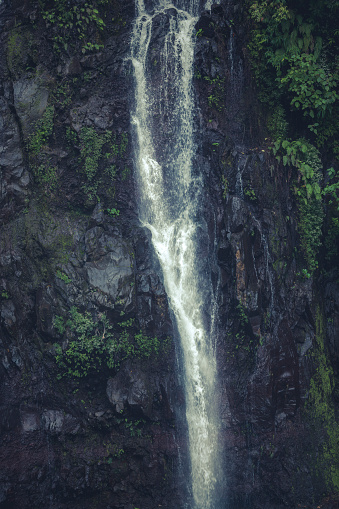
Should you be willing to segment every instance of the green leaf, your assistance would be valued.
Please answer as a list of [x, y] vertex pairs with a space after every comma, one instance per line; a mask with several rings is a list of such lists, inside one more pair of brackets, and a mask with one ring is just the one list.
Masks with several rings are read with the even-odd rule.
[[307, 195], [310, 196], [313, 194], [313, 189], [311, 185], [312, 184], [307, 183], [306, 185]]

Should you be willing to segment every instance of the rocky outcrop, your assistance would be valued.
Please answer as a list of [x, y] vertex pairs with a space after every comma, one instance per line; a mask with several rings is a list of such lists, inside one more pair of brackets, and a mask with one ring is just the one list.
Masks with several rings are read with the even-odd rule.
[[[179, 350], [157, 262], [147, 233], [138, 222], [136, 187], [134, 182], [131, 119], [133, 82], [127, 55], [134, 8], [132, 3], [101, 5], [99, 12], [107, 26], [101, 33], [92, 21], [86, 35], [99, 46], [83, 53], [80, 39], [68, 40], [67, 49], [57, 43], [64, 31], [43, 18], [40, 4], [5, 0], [0, 5], [1, 34], [0, 39], [0, 298], [1, 396], [0, 423], [1, 439], [0, 508], [50, 507], [55, 509], [101, 507], [131, 508], [183, 507], [186, 499], [187, 447]], [[290, 182], [270, 154], [256, 120], [259, 110], [246, 58], [243, 4], [228, 2], [203, 13], [197, 25], [196, 67], [198, 163], [203, 172], [207, 199], [200, 205], [216, 255], [208, 264], [218, 297], [219, 323], [216, 341], [219, 383], [218, 392], [225, 480], [221, 507], [269, 509], [287, 507], [337, 507], [336, 413], [339, 393], [333, 382], [338, 374], [338, 284], [325, 275], [318, 279], [303, 277], [298, 237], [298, 216]], [[101, 345], [113, 338], [120, 342], [113, 361], [100, 352], [81, 379], [65, 352], [83, 332], [82, 325]], [[134, 350], [126, 350], [122, 339], [128, 336]], [[71, 309], [76, 309], [78, 322], [72, 321]], [[66, 376], [70, 365], [74, 375]]]

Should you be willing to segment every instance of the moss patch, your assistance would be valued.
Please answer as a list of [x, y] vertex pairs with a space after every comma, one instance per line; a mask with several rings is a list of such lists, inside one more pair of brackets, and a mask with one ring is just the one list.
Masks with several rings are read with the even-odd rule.
[[314, 375], [311, 380], [308, 400], [306, 406], [307, 412], [311, 418], [313, 428], [317, 435], [324, 430], [325, 436], [323, 441], [315, 453], [316, 457], [314, 465], [315, 474], [317, 478], [322, 477], [328, 490], [335, 493], [339, 493], [339, 429], [337, 424], [332, 396], [334, 386], [333, 375], [333, 371], [328, 360], [324, 342], [324, 325], [323, 314], [318, 306], [316, 313], [316, 334], [315, 351], [313, 355], [317, 367]]
[[36, 60], [37, 50], [34, 44], [34, 39], [29, 30], [19, 27], [12, 30], [10, 33], [7, 44], [7, 64], [10, 72], [13, 77], [18, 78], [25, 72], [34, 70], [36, 66]]

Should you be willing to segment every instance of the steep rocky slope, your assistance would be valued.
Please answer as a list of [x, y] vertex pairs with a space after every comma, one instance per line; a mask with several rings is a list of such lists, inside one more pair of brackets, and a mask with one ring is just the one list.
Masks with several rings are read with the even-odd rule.
[[[0, 3], [0, 140], [1, 224], [0, 243], [1, 438], [0, 507], [20, 509], [35, 507], [65, 508], [126, 508], [184, 507], [188, 466], [180, 351], [157, 264], [148, 235], [138, 222], [137, 190], [133, 178], [133, 132], [130, 115], [133, 105], [133, 78], [128, 54], [135, 6], [130, 2], [100, 2], [96, 12], [90, 3], [70, 2], [65, 19], [52, 2], [7, 1]], [[195, 165], [203, 170], [206, 198], [200, 209], [209, 227], [209, 247], [201, 246], [202, 261], [208, 249], [214, 252], [210, 264], [219, 306], [217, 348], [219, 380], [218, 397], [222, 423], [220, 443], [224, 459], [225, 490], [219, 506], [228, 508], [337, 507], [339, 485], [335, 379], [338, 374], [338, 283], [331, 273], [304, 278], [296, 205], [289, 172], [279, 166], [268, 147], [246, 53], [246, 21], [243, 4], [227, 2], [203, 13], [197, 25], [195, 84], [197, 95], [196, 135], [199, 148]], [[157, 43], [161, 36], [161, 23], [153, 35], [153, 76], [157, 80]], [[75, 346], [82, 340], [83, 351]]]

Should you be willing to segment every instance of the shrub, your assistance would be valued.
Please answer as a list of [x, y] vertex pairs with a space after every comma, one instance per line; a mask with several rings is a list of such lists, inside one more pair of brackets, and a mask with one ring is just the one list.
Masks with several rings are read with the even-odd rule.
[[159, 353], [160, 343], [156, 337], [151, 338], [141, 331], [133, 334], [129, 331], [133, 324], [133, 319], [119, 324], [121, 331], [113, 332], [113, 327], [105, 313], [101, 313], [94, 319], [88, 311], [82, 313], [75, 307], [71, 307], [67, 321], [60, 316], [56, 316], [53, 321], [53, 325], [58, 332], [69, 338], [64, 348], [57, 344], [55, 346], [55, 359], [61, 371], [58, 376], [59, 379], [65, 376], [80, 378], [99, 371], [105, 365], [110, 369], [118, 369], [121, 362], [128, 358], [148, 358]]

